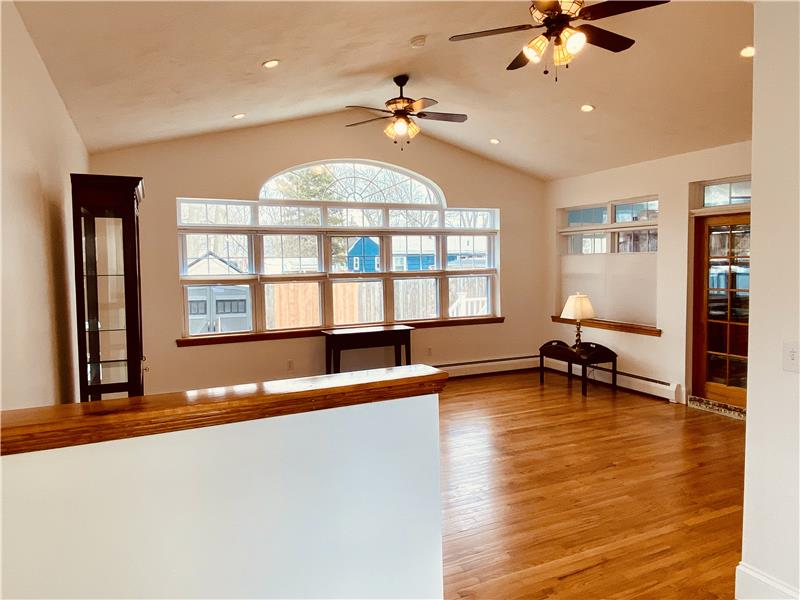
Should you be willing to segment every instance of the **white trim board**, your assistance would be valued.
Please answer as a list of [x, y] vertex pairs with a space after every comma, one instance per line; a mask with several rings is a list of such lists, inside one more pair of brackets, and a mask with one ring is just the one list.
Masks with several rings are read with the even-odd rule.
[[736, 569], [735, 594], [736, 600], [773, 600], [796, 599], [800, 598], [800, 590], [744, 562], [740, 562]]

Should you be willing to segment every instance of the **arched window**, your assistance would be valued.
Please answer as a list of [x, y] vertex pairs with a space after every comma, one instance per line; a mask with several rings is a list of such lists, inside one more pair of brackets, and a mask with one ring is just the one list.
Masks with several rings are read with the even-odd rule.
[[301, 165], [272, 176], [261, 188], [258, 201], [179, 198], [177, 214], [181, 253], [180, 274], [184, 293], [184, 337], [250, 332], [255, 338], [278, 337], [289, 329], [293, 337], [306, 331], [311, 336], [323, 328], [363, 324], [413, 322], [419, 325], [434, 321], [462, 324], [499, 317], [498, 269], [499, 257], [499, 217], [497, 209], [447, 209], [443, 192], [434, 182], [401, 167], [365, 160], [332, 160]]
[[415, 173], [387, 164], [363, 160], [353, 161], [338, 160], [313, 163], [291, 168], [269, 179], [262, 187], [259, 196], [263, 200], [302, 200], [365, 203], [445, 205], [444, 196], [440, 188], [430, 181]]

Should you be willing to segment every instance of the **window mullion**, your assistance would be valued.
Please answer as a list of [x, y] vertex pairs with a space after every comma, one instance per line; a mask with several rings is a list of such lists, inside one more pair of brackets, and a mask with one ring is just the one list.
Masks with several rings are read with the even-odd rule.
[[[333, 327], [333, 282], [329, 276], [321, 283], [322, 299], [322, 306], [323, 326], [328, 327]], [[326, 234], [321, 234], [322, 264], [323, 272], [328, 276], [332, 271], [332, 257], [331, 236]]]
[[447, 263], [447, 236], [444, 234], [438, 234], [436, 240], [440, 262], [439, 266], [443, 273], [439, 278], [439, 310], [441, 319], [449, 319], [449, 298], [448, 275], [446, 271]]
[[384, 321], [392, 324], [395, 320], [394, 297], [394, 281], [390, 274], [391, 236], [387, 235], [381, 237], [381, 246], [380, 250], [382, 263], [383, 277], [384, 313]]
[[264, 286], [260, 281], [260, 274], [264, 272], [263, 253], [263, 242], [262, 235], [258, 234], [252, 234], [248, 236], [250, 239], [250, 250], [253, 272], [256, 279], [251, 285], [251, 291], [253, 318], [253, 331], [260, 332], [266, 330], [266, 317], [265, 313], [266, 309], [264, 294]]

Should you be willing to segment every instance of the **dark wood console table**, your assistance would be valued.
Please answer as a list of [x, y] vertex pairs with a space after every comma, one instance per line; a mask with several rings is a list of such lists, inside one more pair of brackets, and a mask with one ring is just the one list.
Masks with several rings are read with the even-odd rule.
[[394, 346], [395, 356], [395, 366], [402, 366], [401, 346], [405, 345], [405, 353], [406, 365], [411, 364], [411, 348], [410, 333], [415, 328], [405, 325], [388, 325], [380, 326], [345, 328], [322, 331], [326, 339], [326, 374], [340, 373], [341, 350]]
[[548, 358], [567, 362], [568, 367], [567, 372], [570, 382], [572, 378], [572, 364], [581, 364], [581, 395], [587, 395], [587, 366], [603, 363], [612, 363], [612, 388], [616, 390], [617, 378], [617, 354], [608, 348], [599, 344], [588, 342], [583, 342], [577, 347], [573, 347], [560, 340], [552, 340], [547, 342], [539, 348], [540, 368], [540, 383], [544, 383], [544, 359]]

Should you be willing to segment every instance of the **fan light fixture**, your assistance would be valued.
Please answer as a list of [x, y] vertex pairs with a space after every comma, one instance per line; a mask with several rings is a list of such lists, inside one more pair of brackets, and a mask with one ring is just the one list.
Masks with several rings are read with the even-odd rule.
[[539, 63], [542, 59], [544, 53], [549, 43], [548, 38], [544, 35], [540, 35], [523, 48], [523, 52], [530, 62]]
[[390, 138], [396, 141], [405, 138], [409, 140], [413, 139], [422, 129], [409, 117], [397, 117], [384, 129], [384, 133]]
[[559, 4], [561, 9], [561, 13], [567, 15], [572, 18], [576, 17], [583, 5], [583, 0], [559, 0]]

